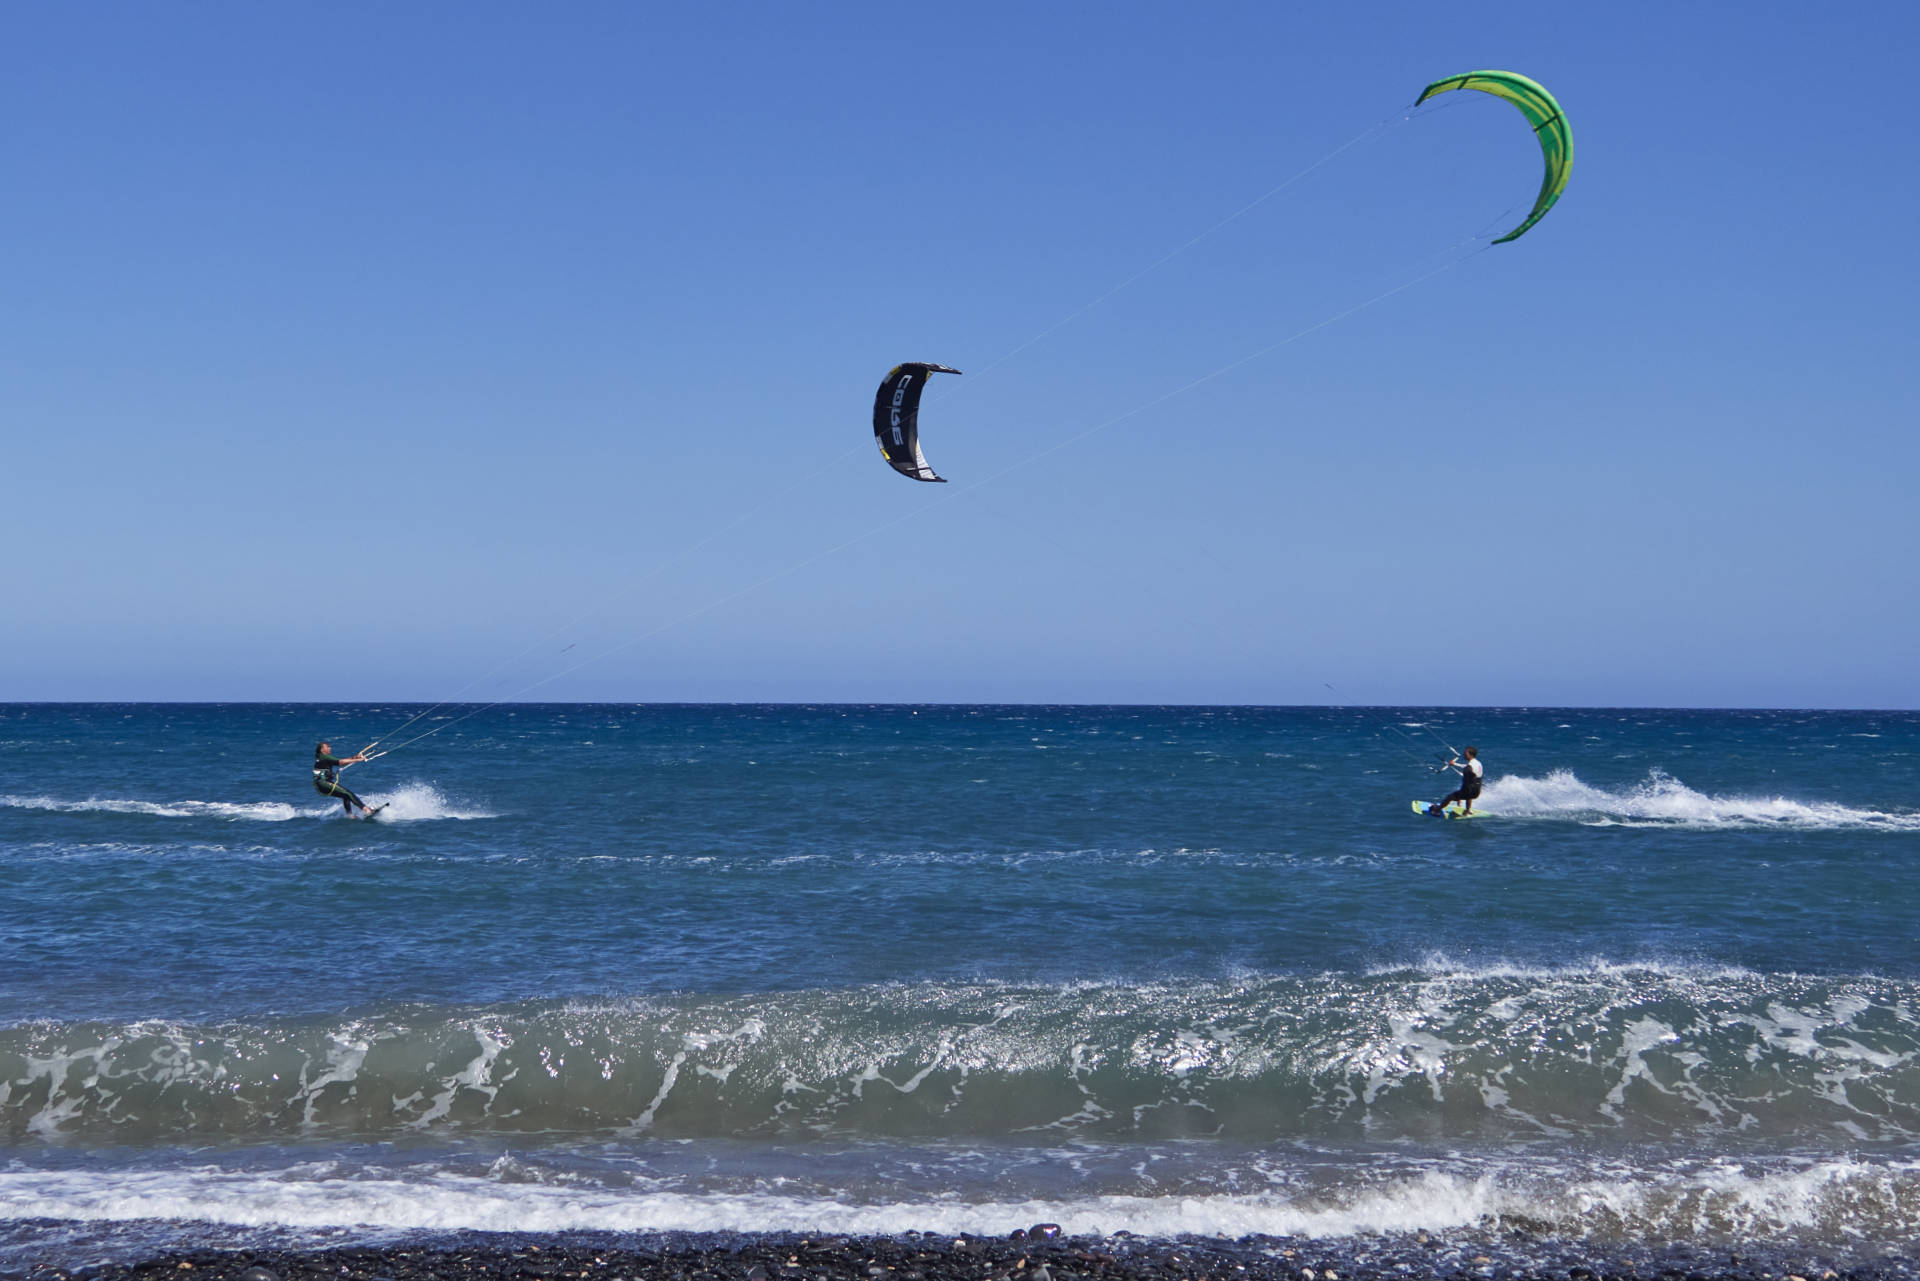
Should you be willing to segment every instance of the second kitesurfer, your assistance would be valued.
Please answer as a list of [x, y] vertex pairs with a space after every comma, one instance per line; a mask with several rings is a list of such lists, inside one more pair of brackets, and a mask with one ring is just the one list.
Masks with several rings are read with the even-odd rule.
[[1440, 816], [1447, 806], [1457, 801], [1462, 803], [1463, 812], [1471, 814], [1473, 801], [1481, 795], [1484, 774], [1483, 767], [1477, 758], [1477, 747], [1470, 745], [1463, 750], [1464, 760], [1457, 757], [1449, 761], [1445, 767], [1459, 770], [1462, 776], [1460, 787], [1427, 811], [1434, 816]]

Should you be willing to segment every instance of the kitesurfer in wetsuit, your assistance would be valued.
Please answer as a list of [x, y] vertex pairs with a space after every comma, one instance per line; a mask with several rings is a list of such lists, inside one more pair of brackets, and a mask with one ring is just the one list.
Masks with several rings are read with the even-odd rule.
[[1456, 801], [1462, 802], [1464, 813], [1472, 813], [1472, 802], [1481, 795], [1483, 780], [1483, 767], [1477, 759], [1477, 747], [1470, 745], [1463, 750], [1464, 760], [1457, 758], [1450, 760], [1445, 768], [1457, 769], [1462, 773], [1461, 787], [1432, 807], [1429, 813], [1439, 817], [1447, 806]]
[[329, 743], [322, 741], [316, 746], [313, 767], [313, 781], [315, 789], [324, 796], [341, 799], [346, 814], [351, 816], [357, 806], [363, 816], [371, 816], [371, 811], [360, 798], [337, 781], [339, 768], [369, 759], [362, 753], [345, 759], [331, 756]]

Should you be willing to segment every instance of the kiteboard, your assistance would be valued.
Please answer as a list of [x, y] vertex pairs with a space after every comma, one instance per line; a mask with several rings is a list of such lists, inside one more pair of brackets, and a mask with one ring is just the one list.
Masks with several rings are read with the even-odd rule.
[[[1474, 812], [1466, 811], [1456, 805], [1445, 808], [1441, 812], [1447, 819], [1473, 819], [1487, 816], [1482, 812]], [[1434, 803], [1416, 800], [1411, 803], [1413, 812], [1423, 816], [1431, 816], [1436, 808]]]
[[375, 819], [391, 802], [387, 802], [370, 808], [362, 817], [369, 819]]

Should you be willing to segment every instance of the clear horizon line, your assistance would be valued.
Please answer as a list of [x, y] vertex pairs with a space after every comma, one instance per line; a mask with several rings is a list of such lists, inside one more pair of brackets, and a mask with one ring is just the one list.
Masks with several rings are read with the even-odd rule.
[[1058, 701], [1008, 700], [922, 701], [809, 699], [713, 700], [625, 700], [621, 699], [434, 702], [425, 699], [316, 700], [312, 699], [28, 699], [0, 700], [0, 707], [291, 707], [374, 708], [415, 706], [461, 708], [520, 707], [788, 707], [955, 708], [1009, 707], [1052, 708], [1312, 710], [1462, 710], [1499, 712], [1566, 711], [1843, 713], [1906, 714], [1920, 713], [1920, 707], [1861, 706], [1800, 706], [1759, 704], [1565, 703], [1379, 703], [1334, 701], [1291, 703]]

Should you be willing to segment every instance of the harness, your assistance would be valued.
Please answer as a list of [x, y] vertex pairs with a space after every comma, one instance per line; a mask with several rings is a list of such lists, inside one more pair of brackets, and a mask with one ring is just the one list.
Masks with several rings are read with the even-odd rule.
[[[325, 788], [330, 795], [337, 786], [337, 774], [340, 766], [337, 758], [316, 756], [312, 771], [315, 788]], [[322, 764], [323, 760], [333, 762], [329, 764]]]

